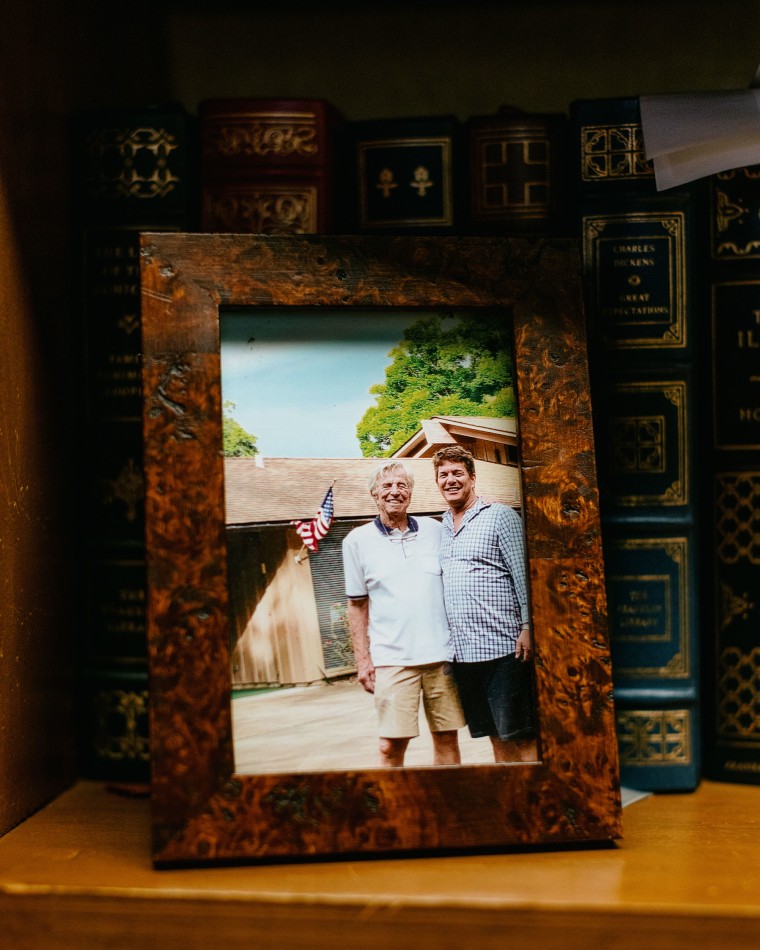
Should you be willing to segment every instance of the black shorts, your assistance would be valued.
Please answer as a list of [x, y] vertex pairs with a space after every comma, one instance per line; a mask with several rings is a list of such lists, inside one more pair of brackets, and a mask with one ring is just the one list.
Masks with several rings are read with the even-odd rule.
[[498, 659], [480, 662], [454, 662], [453, 669], [469, 731], [473, 737], [497, 737], [503, 740], [531, 739], [535, 737], [535, 703], [532, 664], [519, 660], [512, 654]]

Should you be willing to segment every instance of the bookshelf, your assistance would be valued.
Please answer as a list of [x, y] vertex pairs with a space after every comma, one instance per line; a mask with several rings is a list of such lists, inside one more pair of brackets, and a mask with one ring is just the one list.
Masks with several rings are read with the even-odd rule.
[[[73, 706], [79, 616], [76, 499], [81, 474], [77, 469], [80, 323], [71, 245], [70, 167], [66, 144], [68, 116], [83, 108], [177, 99], [193, 110], [204, 97], [303, 95], [327, 98], [351, 118], [452, 112], [462, 118], [512, 103], [528, 110], [563, 111], [574, 97], [745, 87], [754, 72], [760, 47], [760, 12], [754, 0], [635, 0], [550, 0], [409, 5], [294, 1], [282, 7], [227, 1], [164, 0], [134, 18], [93, 0], [36, 0], [5, 5], [0, 18], [0, 312], [4, 332], [0, 359], [0, 834], [13, 827], [76, 782]], [[632, 806], [622, 847], [616, 851], [529, 857], [537, 889], [512, 902], [501, 888], [516, 859], [488, 859], [486, 879], [491, 899], [458, 890], [448, 861], [425, 858], [426, 885], [415, 884], [401, 914], [424, 944], [433, 908], [493, 936], [495, 914], [526, 935], [563, 933], [568, 947], [589, 937], [610, 946], [640, 945], [644, 932], [654, 947], [667, 945], [668, 926], [680, 920], [697, 947], [716, 945], [722, 928], [748, 941], [757, 926], [758, 865], [748, 846], [760, 789], [708, 785], [693, 796], [660, 797]], [[256, 920], [292, 920], [334, 921], [324, 936], [371, 917], [378, 906], [390, 927], [392, 887], [378, 879], [363, 905], [348, 897], [346, 867], [380, 870], [376, 864], [330, 866], [318, 912], [303, 882], [296, 916], [286, 881], [317, 882], [304, 871], [215, 872], [216, 899], [207, 896], [208, 876], [179, 872], [170, 895], [166, 878], [148, 871], [145, 802], [112, 804], [140, 871], [116, 884], [122, 905], [153, 907], [170, 947], [170, 920], [200, 920], [207, 905], [230, 910], [230, 920], [245, 916], [239, 894], [253, 888]], [[87, 853], [92, 881], [112, 856], [79, 842], [74, 826], [96, 838], [109, 836], [105, 814], [91, 827], [88, 817], [99, 812], [98, 788], [78, 785], [52, 806], [0, 841], [0, 868], [23, 860], [39, 875], [28, 887], [19, 876], [4, 877], [2, 904], [30, 926], [38, 898], [51, 909], [77, 905], [80, 912], [109, 905], [101, 887], [75, 889], [55, 872], [75, 865], [74, 852]], [[588, 881], [587, 894], [604, 893], [605, 912], [593, 923], [596, 898], [587, 896], [583, 914], [558, 898], [573, 874]], [[549, 868], [554, 894], [540, 890], [538, 868]], [[633, 919], [647, 921], [646, 932], [620, 926]], [[407, 865], [384, 865], [388, 881]], [[71, 934], [58, 946], [81, 946]], [[270, 946], [281, 945], [271, 925]], [[713, 857], [702, 860], [702, 842]]]
[[760, 852], [757, 848], [757, 788], [706, 783], [694, 794], [653, 797], [632, 804], [624, 811], [624, 840], [616, 846], [518, 854], [462, 855], [252, 867], [151, 871], [148, 857], [148, 801], [116, 797], [95, 783], [81, 783], [0, 841], [0, 907], [5, 941], [16, 950], [45, 948], [200, 950], [207, 947], [317, 950], [325, 947], [451, 950], [474, 947], [498, 950], [509, 944], [530, 950], [633, 950], [643, 945], [653, 950], [723, 950], [754, 950], [760, 941]]

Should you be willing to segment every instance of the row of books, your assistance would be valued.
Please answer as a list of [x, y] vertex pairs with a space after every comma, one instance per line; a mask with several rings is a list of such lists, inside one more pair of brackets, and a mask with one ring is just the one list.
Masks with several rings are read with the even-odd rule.
[[579, 234], [589, 335], [589, 360], [594, 410], [621, 771], [624, 783], [653, 790], [692, 789], [703, 774], [715, 779], [743, 782], [760, 781], [760, 681], [757, 677], [759, 551], [757, 490], [760, 467], [759, 415], [754, 405], [759, 379], [757, 325], [760, 308], [760, 168], [738, 168], [657, 193], [652, 165], [645, 159], [638, 98], [577, 102], [571, 108], [571, 134], [576, 142]]
[[78, 117], [74, 127], [76, 200], [84, 246], [89, 448], [88, 605], [82, 696], [85, 774], [124, 779], [147, 778], [148, 758], [141, 461], [138, 234], [141, 229], [276, 233], [448, 233], [577, 236], [584, 278], [622, 778], [626, 785], [654, 790], [695, 788], [703, 769], [713, 778], [760, 782], [760, 688], [756, 606], [760, 549], [755, 500], [760, 494], [760, 408], [753, 407], [753, 387], [760, 379], [753, 357], [760, 345], [760, 169], [739, 169], [658, 195], [651, 166], [644, 157], [637, 97], [573, 102], [567, 115], [536, 115], [509, 108], [462, 123], [450, 116], [346, 121], [325, 101], [232, 99], [202, 102], [195, 118], [176, 106]]

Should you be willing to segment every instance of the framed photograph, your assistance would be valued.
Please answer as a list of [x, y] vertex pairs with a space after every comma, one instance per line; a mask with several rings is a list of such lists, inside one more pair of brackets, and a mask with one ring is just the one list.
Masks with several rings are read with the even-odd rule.
[[[357, 855], [384, 855], [613, 841], [620, 836], [620, 798], [598, 505], [577, 248], [573, 241], [484, 238], [283, 237], [166, 233], [142, 235], [142, 302], [153, 838], [156, 867]], [[409, 558], [408, 571], [442, 572], [423, 542], [450, 505], [437, 451], [460, 446], [472, 456], [480, 506], [509, 513], [524, 541], [534, 734], [532, 752], [508, 758], [487, 731], [452, 725], [456, 756], [422, 715], [417, 736], [385, 748], [366, 677], [376, 673], [354, 632], [364, 596], [341, 556], [348, 535], [366, 525], [383, 532], [387, 499], [403, 508], [405, 534], [388, 535], [388, 557]]]

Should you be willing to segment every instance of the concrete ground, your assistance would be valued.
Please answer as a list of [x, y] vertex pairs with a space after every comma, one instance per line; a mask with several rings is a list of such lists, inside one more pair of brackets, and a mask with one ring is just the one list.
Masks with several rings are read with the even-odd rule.
[[[236, 771], [245, 774], [278, 772], [369, 769], [378, 766], [376, 721], [373, 699], [357, 682], [344, 680], [303, 687], [286, 688], [259, 694], [244, 694], [233, 697], [233, 728]], [[472, 739], [466, 727], [459, 732], [462, 764], [493, 763], [490, 740]], [[405, 765], [428, 766], [432, 764], [432, 742], [426, 722], [421, 714], [420, 735], [409, 742]]]

